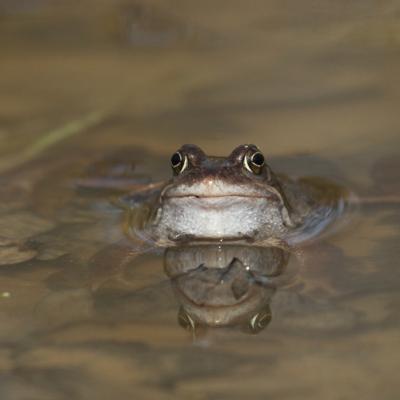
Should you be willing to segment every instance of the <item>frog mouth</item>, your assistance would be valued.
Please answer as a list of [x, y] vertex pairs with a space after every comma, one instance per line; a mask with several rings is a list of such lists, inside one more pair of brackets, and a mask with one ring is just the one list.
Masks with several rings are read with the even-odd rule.
[[279, 198], [274, 194], [263, 194], [265, 195], [257, 194], [236, 193], [218, 194], [209, 194], [205, 195], [201, 194], [192, 194], [181, 194], [165, 195], [164, 198], [167, 199], [181, 199], [186, 198], [207, 199], [240, 198], [250, 198], [259, 199], [274, 200], [279, 201]]
[[279, 202], [284, 203], [282, 196], [278, 189], [270, 185], [258, 183], [245, 184], [239, 183], [238, 184], [227, 182], [222, 179], [215, 179], [213, 180], [202, 180], [201, 182], [192, 184], [192, 183], [180, 185], [169, 184], [164, 187], [160, 195], [161, 200], [176, 199], [196, 199], [200, 200], [235, 199], [263, 199], [267, 201]]

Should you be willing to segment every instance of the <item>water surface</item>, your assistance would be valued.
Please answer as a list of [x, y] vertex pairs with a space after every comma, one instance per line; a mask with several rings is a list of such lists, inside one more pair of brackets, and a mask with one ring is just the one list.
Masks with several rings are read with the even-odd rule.
[[[398, 399], [400, 275], [399, 270], [399, 132], [400, 4], [397, 0], [377, 6], [361, 0], [349, 3], [281, 2], [205, 2], [111, 1], [50, 2], [38, 1], [0, 2], [0, 174], [0, 398], [9, 400], [102, 399], [311, 399]], [[226, 155], [239, 143], [257, 143], [275, 170], [297, 176], [315, 174], [340, 181], [366, 201], [335, 234], [304, 248], [289, 260], [289, 278], [281, 281], [270, 299], [271, 322], [255, 335], [239, 327], [184, 330], [178, 322], [179, 302], [163, 269], [163, 251], [148, 252], [130, 260], [120, 269], [123, 252], [108, 247], [122, 238], [121, 212], [110, 202], [118, 193], [81, 191], [74, 186], [77, 179], [100, 171], [116, 160], [129, 160], [139, 183], [167, 178], [169, 155], [183, 143], [196, 143], [211, 154]], [[48, 147], [39, 145], [51, 132], [59, 132], [72, 123], [75, 134]], [[96, 270], [90, 260], [98, 253], [106, 256]]]

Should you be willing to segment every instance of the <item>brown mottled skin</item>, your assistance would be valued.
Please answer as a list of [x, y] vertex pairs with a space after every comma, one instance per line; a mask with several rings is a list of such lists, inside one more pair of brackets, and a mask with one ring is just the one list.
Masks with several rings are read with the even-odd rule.
[[[266, 162], [255, 172], [248, 167], [250, 156], [261, 151], [254, 145], [241, 145], [234, 149], [228, 157], [207, 156], [197, 145], [185, 144], [177, 151], [182, 159], [183, 169], [175, 170], [172, 178], [161, 190], [156, 203], [155, 217], [152, 222], [153, 236], [157, 236], [170, 242], [223, 239], [228, 240], [242, 240], [253, 243], [275, 243], [280, 240], [295, 244], [318, 234], [336, 215], [341, 213], [343, 206], [341, 202], [345, 191], [339, 186], [319, 178], [305, 178], [297, 180], [275, 174]], [[211, 233], [203, 225], [206, 219], [209, 224], [218, 223]], [[233, 224], [240, 219], [244, 225], [249, 224], [242, 231]], [[240, 205], [231, 208], [232, 198], [243, 205], [243, 214]], [[230, 232], [229, 223], [233, 226]], [[228, 212], [229, 206], [233, 212]]]
[[268, 185], [274, 188], [281, 193], [286, 206], [291, 209], [277, 177], [266, 163], [262, 169], [260, 174], [256, 175], [243, 168], [243, 160], [246, 154], [250, 152], [258, 152], [259, 150], [254, 144], [245, 145], [241, 145], [234, 149], [228, 157], [208, 156], [198, 146], [191, 144], [185, 144], [177, 151], [187, 155], [190, 166], [185, 174], [179, 175], [175, 175], [170, 182], [172, 184], [184, 184], [191, 185], [199, 181], [206, 179], [216, 180], [220, 179], [233, 184], [250, 184], [256, 186], [263, 186]]

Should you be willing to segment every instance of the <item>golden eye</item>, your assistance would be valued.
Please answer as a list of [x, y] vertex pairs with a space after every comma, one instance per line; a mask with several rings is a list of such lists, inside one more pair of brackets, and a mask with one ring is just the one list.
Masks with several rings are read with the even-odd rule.
[[243, 164], [244, 162], [244, 167], [249, 171], [255, 174], [260, 174], [262, 171], [262, 169], [265, 164], [265, 159], [262, 153], [258, 151], [257, 151], [253, 153], [245, 156], [244, 159]]
[[188, 162], [187, 157], [183, 155], [178, 151], [172, 155], [170, 160], [173, 171], [177, 174], [181, 173], [186, 169]]
[[253, 165], [258, 167], [260, 168], [264, 165], [265, 161], [265, 159], [262, 153], [261, 152], [257, 152], [252, 155], [250, 160]]

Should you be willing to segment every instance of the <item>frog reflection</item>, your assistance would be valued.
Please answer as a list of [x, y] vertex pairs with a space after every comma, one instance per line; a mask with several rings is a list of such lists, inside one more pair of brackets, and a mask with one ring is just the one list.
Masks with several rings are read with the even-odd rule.
[[271, 320], [270, 301], [276, 289], [276, 282], [281, 279], [289, 258], [289, 254], [281, 248], [273, 247], [258, 247], [235, 245], [220, 246], [211, 244], [170, 248], [166, 250], [164, 258], [165, 262], [165, 272], [170, 277], [173, 289], [181, 307], [178, 313], [178, 322], [187, 329], [194, 330], [202, 326], [214, 327], [237, 326], [248, 332], [257, 333], [264, 329]]

